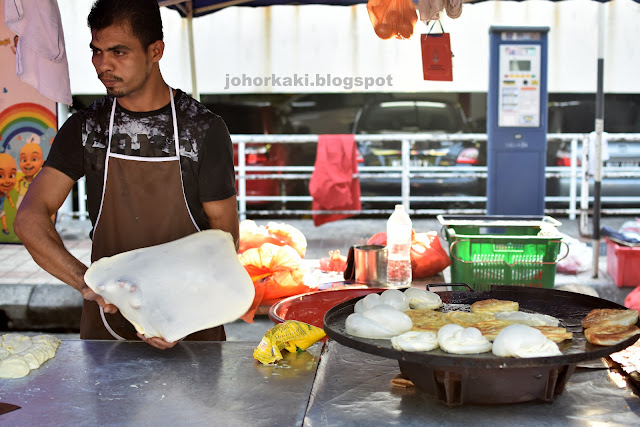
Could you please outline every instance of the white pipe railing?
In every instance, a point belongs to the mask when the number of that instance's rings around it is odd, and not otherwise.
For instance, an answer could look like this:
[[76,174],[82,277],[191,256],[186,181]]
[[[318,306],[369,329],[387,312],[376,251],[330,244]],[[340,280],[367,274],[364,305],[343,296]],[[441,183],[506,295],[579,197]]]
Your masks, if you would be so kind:
[[[487,178],[487,166],[410,166],[410,151],[412,142],[433,141],[475,141],[487,144],[487,134],[420,134],[355,135],[356,141],[401,141],[402,165],[393,167],[365,166],[359,168],[358,177],[362,180],[374,180],[382,177],[399,179],[401,183],[401,193],[397,195],[373,196],[361,196],[361,202],[384,202],[401,203],[414,214],[463,213],[486,213],[486,208],[410,209],[413,202],[459,202],[486,203],[487,196],[410,196],[410,183],[412,178],[435,178],[442,179],[466,177]],[[360,211],[315,211],[307,209],[294,210],[290,209],[272,210],[257,209],[251,210],[247,208],[247,202],[312,202],[311,196],[274,195],[270,196],[248,196],[246,192],[246,181],[260,179],[297,180],[309,180],[313,171],[314,166],[247,166],[245,157],[247,144],[265,143],[296,144],[315,144],[318,139],[318,135],[237,135],[231,135],[233,143],[238,146],[238,164],[236,168],[236,177],[238,181],[238,207],[240,219],[246,219],[248,213],[261,216],[304,215],[320,213],[383,214],[392,212],[387,209],[364,209]],[[594,199],[588,195],[589,184],[587,172],[589,134],[547,134],[547,142],[570,142],[570,167],[560,166],[547,166],[545,172],[546,178],[568,178],[570,182],[569,196],[546,196],[545,202],[566,203],[568,207],[559,209],[546,209],[547,213],[567,214],[571,220],[580,212],[581,227],[586,230],[589,202]],[[616,201],[635,204],[638,208],[616,208],[602,209],[602,214],[615,215],[629,215],[640,214],[640,190],[638,197],[601,197],[604,203]],[[640,165],[620,167],[603,167],[603,179],[640,178]],[[78,182],[77,192],[79,211],[60,213],[87,219],[85,188],[83,179]],[[609,134],[609,140],[635,142],[640,141],[640,134]],[[582,142],[581,167],[577,162],[579,141]],[[577,187],[581,184],[580,201],[577,195]]]

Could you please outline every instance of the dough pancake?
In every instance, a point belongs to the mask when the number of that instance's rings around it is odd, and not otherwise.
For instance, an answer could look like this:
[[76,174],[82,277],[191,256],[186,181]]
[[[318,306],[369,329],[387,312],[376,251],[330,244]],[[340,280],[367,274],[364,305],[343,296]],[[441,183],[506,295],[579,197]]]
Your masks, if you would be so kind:
[[510,312],[501,312],[495,313],[495,317],[500,320],[505,320],[510,322],[523,324],[534,327],[537,326],[552,326],[556,327],[559,326],[559,320],[555,317],[540,313],[530,313],[519,311],[514,311]]
[[486,300],[478,301],[471,305],[471,313],[489,313],[504,312],[519,311],[519,304],[513,301],[493,299]]
[[240,261],[231,234],[219,230],[204,230],[165,244],[137,249],[101,259],[91,264],[84,276],[85,282],[89,288],[117,307],[125,318],[130,321],[137,331],[147,337],[161,337],[170,342],[176,341],[194,332],[235,321],[249,310],[255,295],[255,289],[251,277]]
[[532,327],[541,331],[544,336],[557,343],[561,342],[565,340],[571,340],[573,337],[573,333],[569,332],[564,328],[560,327],[548,326],[532,326]]
[[446,317],[449,322],[459,325],[466,328],[474,326],[477,323],[485,321],[495,320],[495,318],[492,314],[488,313],[472,313],[460,311],[454,311],[446,313]]
[[428,331],[437,333],[440,328],[446,324],[452,323],[447,318],[445,313],[435,311],[427,309],[411,309],[404,312],[411,318],[413,325],[412,331]]
[[484,337],[491,341],[495,340],[495,339],[501,330],[513,323],[507,321],[501,320],[491,320],[487,321],[479,322],[473,326],[481,332]]
[[635,325],[638,320],[638,310],[620,309],[593,309],[582,321],[582,325],[585,329],[597,326],[626,326]]
[[604,346],[609,346],[617,344],[640,333],[640,329],[634,325],[629,326],[619,325],[607,325],[603,326],[595,326],[584,330],[584,333],[588,341],[593,344]]

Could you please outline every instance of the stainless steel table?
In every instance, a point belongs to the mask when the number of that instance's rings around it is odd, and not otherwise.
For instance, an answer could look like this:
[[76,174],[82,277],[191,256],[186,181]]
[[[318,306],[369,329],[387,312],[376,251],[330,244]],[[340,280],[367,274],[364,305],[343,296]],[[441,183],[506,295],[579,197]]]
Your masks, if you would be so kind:
[[390,382],[399,372],[397,361],[372,355],[329,341],[324,349],[304,422],[308,426],[351,426],[398,425],[405,426],[444,425],[495,426],[499,425],[520,426],[601,424],[640,425],[640,399],[627,388],[618,386],[610,377],[608,369],[579,369],[571,376],[563,394],[550,403],[540,403],[536,402],[494,406],[470,405],[450,408],[414,388],[405,389],[391,386]]
[[391,386],[389,381],[399,373],[397,361],[367,354],[328,340],[320,357],[321,343],[317,343],[306,352],[285,355],[286,359],[275,366],[263,366],[251,358],[255,343],[243,342],[201,343],[181,343],[172,350],[160,351],[140,342],[75,341],[64,341],[56,357],[23,379],[0,380],[0,401],[20,405],[21,409],[0,416],[0,426],[67,425],[172,425],[305,426],[450,425],[516,425],[523,426],[595,424],[640,425],[640,399],[627,388],[615,384],[607,369],[578,369],[569,380],[563,394],[550,403],[530,403],[495,406],[472,405],[450,408],[414,388],[403,389]]
[[286,359],[275,366],[265,366],[254,360],[252,354],[257,343],[241,342],[183,342],[170,350],[162,351],[140,342],[89,341],[69,340],[62,343],[55,358],[22,379],[0,380],[0,402],[17,404],[23,408],[0,416],[0,425],[22,426],[51,425],[219,425],[283,426],[301,425],[316,371],[322,344],[317,343],[305,352],[294,354],[282,352]]

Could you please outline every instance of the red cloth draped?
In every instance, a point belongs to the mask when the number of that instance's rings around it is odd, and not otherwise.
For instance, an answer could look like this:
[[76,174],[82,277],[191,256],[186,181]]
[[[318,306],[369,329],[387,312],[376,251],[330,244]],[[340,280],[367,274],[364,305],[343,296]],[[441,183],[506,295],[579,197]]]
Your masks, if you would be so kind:
[[[354,135],[319,135],[316,160],[309,186],[310,193],[313,198],[312,210],[361,210],[360,191],[359,179],[353,176],[358,173],[356,145]],[[351,217],[353,214],[323,214],[312,216],[316,226],[329,222]]]

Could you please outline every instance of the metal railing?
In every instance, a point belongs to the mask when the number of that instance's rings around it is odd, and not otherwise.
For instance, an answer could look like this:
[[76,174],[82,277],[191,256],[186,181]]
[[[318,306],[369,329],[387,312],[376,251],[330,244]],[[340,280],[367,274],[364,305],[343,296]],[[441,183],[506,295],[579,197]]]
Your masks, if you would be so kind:
[[[443,141],[473,141],[487,144],[487,134],[426,134],[413,134],[355,135],[356,141],[401,141],[401,166],[359,166],[357,177],[362,181],[393,178],[401,179],[401,193],[382,196],[361,196],[361,202],[372,205],[382,202],[403,204],[414,216],[459,213],[466,214],[486,214],[486,196],[411,196],[410,191],[410,179],[429,178],[445,180],[456,178],[487,178],[487,166],[412,166],[410,160],[410,150],[413,142]],[[359,211],[332,210],[288,209],[287,204],[291,202],[303,202],[310,207],[313,198],[308,195],[293,195],[283,194],[267,196],[247,196],[246,181],[270,179],[282,181],[301,180],[308,181],[315,167],[298,165],[280,166],[250,166],[246,164],[246,146],[253,144],[317,144],[318,135],[232,135],[232,141],[238,148],[238,164],[236,168],[236,175],[238,186],[238,209],[241,220],[248,217],[307,216],[313,214],[342,213],[347,214],[390,214],[392,209],[363,209]],[[570,166],[547,166],[545,172],[546,178],[569,178],[569,196],[546,196],[545,203],[566,203],[566,208],[546,209],[546,213],[568,215],[570,219],[575,219],[578,212],[583,218],[588,214],[593,197],[589,196],[588,155],[589,134],[548,134],[547,142],[570,142]],[[602,197],[602,202],[623,202],[638,206],[631,208],[609,208],[600,210],[603,215],[631,215],[640,214],[640,189],[637,197]],[[624,166],[603,166],[603,179],[640,178],[640,165]],[[78,182],[76,189],[78,210],[73,211],[68,208],[61,210],[61,214],[87,218],[85,185],[83,179]],[[636,142],[640,141],[640,134],[608,134],[609,140]],[[251,202],[278,202],[282,209],[249,209]],[[451,207],[426,209],[411,209],[411,203],[447,203]],[[455,207],[460,203],[477,205],[477,207]],[[581,198],[577,195],[578,184],[581,189]],[[581,150],[582,156],[578,163],[578,154]]]

